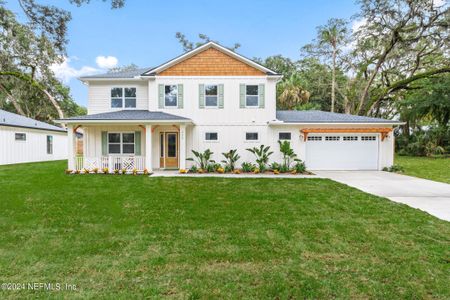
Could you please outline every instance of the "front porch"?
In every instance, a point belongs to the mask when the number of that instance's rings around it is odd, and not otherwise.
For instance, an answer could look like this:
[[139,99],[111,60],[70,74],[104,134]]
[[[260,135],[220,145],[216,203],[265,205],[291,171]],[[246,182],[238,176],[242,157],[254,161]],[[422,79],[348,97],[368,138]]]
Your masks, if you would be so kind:
[[[138,124],[110,125],[102,125],[82,124],[84,125],[68,126],[69,136],[69,155],[68,169],[76,171],[94,171],[114,173],[118,171],[128,173],[139,172],[151,172],[155,169],[186,169],[186,124],[175,124],[169,125],[165,124],[145,125]],[[83,138],[83,155],[75,155],[75,149],[74,134],[76,130],[80,130],[81,127],[84,133]]]
[[[155,112],[140,112],[140,113],[154,118],[140,120],[120,119],[102,120],[94,119],[99,115],[89,115],[82,119],[67,119],[68,135],[68,169],[75,171],[104,172],[106,169],[108,173],[124,172],[128,173],[139,172],[137,173],[151,172],[155,169],[186,169],[187,128],[191,123],[188,119],[161,113],[156,115],[164,120],[155,120]],[[75,136],[77,131],[83,131],[83,152],[80,156],[76,154]],[[122,111],[120,115],[114,112],[105,114],[121,117],[124,113],[129,118],[137,113]]]

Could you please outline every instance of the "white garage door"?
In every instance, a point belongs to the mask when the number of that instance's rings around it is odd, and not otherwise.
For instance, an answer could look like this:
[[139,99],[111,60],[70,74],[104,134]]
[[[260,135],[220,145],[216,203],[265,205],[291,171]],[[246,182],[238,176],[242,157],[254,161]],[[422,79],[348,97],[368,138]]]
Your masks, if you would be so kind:
[[306,165],[308,169],[313,170],[378,170],[378,145],[379,139],[378,135],[374,134],[313,134],[307,136],[306,149]]

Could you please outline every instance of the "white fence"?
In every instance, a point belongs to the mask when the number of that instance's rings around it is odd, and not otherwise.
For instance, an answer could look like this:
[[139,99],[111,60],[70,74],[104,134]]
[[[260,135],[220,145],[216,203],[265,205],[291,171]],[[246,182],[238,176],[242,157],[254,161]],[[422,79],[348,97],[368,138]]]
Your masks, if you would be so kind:
[[135,169],[138,171],[143,171],[145,168],[145,156],[113,156],[91,157],[86,157],[77,156],[75,159],[75,170],[82,170],[86,169],[90,171],[97,169],[101,172],[104,168],[108,168],[109,172],[114,172],[114,170],[121,170],[126,169],[127,172],[131,172]]

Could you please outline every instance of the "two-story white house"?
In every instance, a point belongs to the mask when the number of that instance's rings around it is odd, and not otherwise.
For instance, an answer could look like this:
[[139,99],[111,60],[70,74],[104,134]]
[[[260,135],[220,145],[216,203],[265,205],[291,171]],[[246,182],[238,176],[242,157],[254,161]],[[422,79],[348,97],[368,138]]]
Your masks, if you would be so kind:
[[[202,151],[209,148],[214,152],[213,158],[217,161],[223,160],[222,153],[236,148],[241,157],[239,164],[244,161],[254,162],[254,156],[245,149],[261,145],[270,145],[274,152],[271,161],[280,161],[281,156],[278,150],[278,140],[289,140],[295,151],[310,170],[378,170],[393,163],[394,143],[392,127],[399,122],[381,119],[317,111],[276,111],[276,84],[283,76],[212,41],[156,67],[125,72],[88,76],[80,78],[88,87],[88,115],[59,120],[68,125],[69,143],[68,169],[96,168],[152,170],[157,169],[185,169],[191,165],[185,159],[192,156],[191,150]],[[81,126],[84,132],[84,157],[76,157],[74,153],[74,133]]]

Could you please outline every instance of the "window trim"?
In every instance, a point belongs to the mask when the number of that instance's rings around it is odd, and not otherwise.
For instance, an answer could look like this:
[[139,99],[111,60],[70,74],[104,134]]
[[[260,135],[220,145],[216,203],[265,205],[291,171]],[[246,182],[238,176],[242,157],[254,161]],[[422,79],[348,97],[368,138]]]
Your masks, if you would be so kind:
[[[205,82],[204,87],[204,91],[203,89],[204,97],[204,108],[209,109],[215,109],[219,108],[219,84],[214,83],[210,83],[206,84]],[[206,87],[209,86],[216,86],[217,93],[216,96],[216,104],[215,106],[211,106],[207,105],[207,100],[205,99],[209,96],[206,95]]]
[[[292,132],[288,131],[279,131],[278,134],[278,140],[283,141],[291,141],[292,139]],[[280,134],[289,134],[290,138],[288,139],[282,139],[280,138]]]
[[[203,135],[203,138],[204,142],[209,143],[218,143],[219,141],[219,133],[216,131],[205,131]],[[206,135],[209,133],[209,134],[214,133],[217,135],[217,139],[215,140],[210,140],[206,139]]]
[[[47,155],[53,155],[53,135],[46,135],[46,151]],[[49,138],[51,138],[50,140],[50,144],[49,143]],[[49,144],[50,146],[49,148]],[[50,149],[50,152],[49,150]]]
[[[27,134],[24,132],[15,132],[15,141],[18,142],[26,142],[27,140]],[[24,136],[24,139],[17,139],[17,135],[19,134]]]
[[[246,143],[256,143],[260,142],[260,136],[258,131],[246,131],[244,135],[244,139]],[[257,139],[255,140],[248,140],[247,138],[247,134],[249,133],[256,133],[257,135]]]
[[[164,103],[164,109],[176,109],[178,108],[179,100],[179,94],[178,85],[180,84],[164,84],[164,100],[163,105]],[[173,106],[166,106],[166,102],[165,95],[166,97],[165,87],[167,86],[175,86],[176,88],[176,104]]]
[[[134,131],[113,131],[109,132],[108,130],[107,135],[107,149],[108,155],[113,155],[119,156],[123,155],[130,156],[135,156],[136,150],[136,135]],[[123,134],[133,134],[134,138],[134,142],[132,143],[123,143]],[[109,135],[111,134],[119,134],[120,136],[120,142],[118,143],[110,143],[109,140]],[[123,145],[126,144],[132,144],[134,145],[134,149],[133,153],[123,153]],[[109,145],[111,144],[119,144],[120,146],[120,153],[110,153]]]
[[[137,106],[137,90],[138,92],[137,86],[111,86],[110,89],[110,109],[117,110],[125,110],[123,109],[130,110],[134,110],[138,109]],[[122,90],[122,98],[121,96],[122,102],[122,106],[120,107],[112,107],[112,101],[113,97],[111,95],[111,90],[117,88],[121,88]],[[125,104],[125,98],[132,99],[131,97],[126,97],[125,94],[125,89],[127,88],[134,88],[136,91],[136,97],[134,97],[135,101],[135,107],[126,107]],[[119,99],[118,97],[114,97],[114,99]]]
[[[245,108],[259,108],[260,104],[260,97],[259,84],[245,84]],[[256,96],[257,98],[257,104],[255,105],[250,105],[252,106],[247,105],[247,96]],[[257,88],[257,95],[248,95],[247,92],[247,86],[256,86]]]

